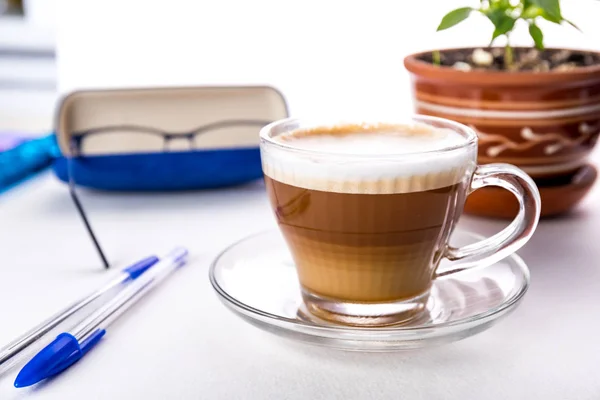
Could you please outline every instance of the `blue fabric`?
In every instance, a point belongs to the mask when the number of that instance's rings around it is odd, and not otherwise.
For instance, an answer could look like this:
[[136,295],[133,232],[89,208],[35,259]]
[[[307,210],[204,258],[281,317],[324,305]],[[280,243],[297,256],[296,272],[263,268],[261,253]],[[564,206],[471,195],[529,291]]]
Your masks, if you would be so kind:
[[[256,148],[246,148],[139,154],[88,156],[72,159],[74,182],[79,186],[112,191],[161,191],[215,188],[236,185],[262,178],[260,150]],[[67,159],[61,156],[54,161],[53,170],[60,180],[68,182]]]

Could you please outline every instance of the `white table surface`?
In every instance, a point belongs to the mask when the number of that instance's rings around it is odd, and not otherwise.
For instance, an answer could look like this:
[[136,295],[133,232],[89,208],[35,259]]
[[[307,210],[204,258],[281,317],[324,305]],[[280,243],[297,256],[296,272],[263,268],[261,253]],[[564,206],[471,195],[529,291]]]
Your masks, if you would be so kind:
[[[111,327],[106,337],[88,356],[56,379],[32,388],[16,389],[12,387],[16,371],[0,378],[0,399],[388,399],[562,399],[599,399],[600,325],[600,212],[597,208],[600,192],[596,189],[571,217],[543,221],[530,243],[519,252],[531,269],[532,285],[519,309],[494,327],[473,337],[443,347],[393,354],[363,354],[328,350],[281,339],[247,324],[223,307],[207,279],[209,265],[214,256],[233,241],[255,231],[275,226],[261,182],[242,187],[212,191],[149,195],[85,192],[83,197],[93,224],[113,263],[120,266],[153,252],[163,253],[178,244],[190,247],[194,261],[140,301]],[[105,281],[107,277],[72,206],[66,187],[47,172],[0,197],[0,343],[6,342],[62,306]],[[503,223],[464,217],[460,226],[488,235],[500,230]]]

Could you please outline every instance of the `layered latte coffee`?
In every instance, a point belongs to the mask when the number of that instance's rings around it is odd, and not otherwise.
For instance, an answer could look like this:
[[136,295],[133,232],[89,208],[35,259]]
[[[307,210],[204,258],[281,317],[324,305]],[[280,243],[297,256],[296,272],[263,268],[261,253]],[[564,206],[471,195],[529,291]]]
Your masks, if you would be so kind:
[[[341,125],[290,130],[273,138],[282,148],[263,151],[262,158],[267,190],[278,223],[291,251],[303,290],[312,296],[354,303],[393,302],[418,297],[428,292],[434,270],[441,258],[449,236],[462,209],[468,177],[473,171],[473,155],[452,151],[453,147],[463,146],[465,139],[453,130],[433,127],[429,125],[345,124]],[[405,155],[400,162],[397,155]]]
[[[289,117],[262,127],[260,134],[260,150],[267,192],[275,217],[294,263],[303,299],[297,310],[298,317],[321,326],[331,323],[358,326],[386,326],[400,324],[419,326],[425,321],[432,324],[440,322],[447,299],[440,297],[437,281],[472,268],[489,266],[513,253],[529,240],[537,226],[540,213],[540,196],[535,184],[528,175],[517,167],[506,164],[477,165],[477,135],[471,128],[456,122],[430,116],[414,115],[404,124],[368,123],[320,123]],[[468,194],[487,185],[507,189],[515,195],[519,203],[519,212],[511,224],[495,235],[463,247],[450,241]]]

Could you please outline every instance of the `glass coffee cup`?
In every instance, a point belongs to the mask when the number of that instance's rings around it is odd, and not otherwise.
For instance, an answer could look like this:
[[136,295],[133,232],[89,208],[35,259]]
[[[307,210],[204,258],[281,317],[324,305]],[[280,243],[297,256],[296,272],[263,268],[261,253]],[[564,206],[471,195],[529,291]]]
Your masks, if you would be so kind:
[[[528,241],[536,229],[540,213],[540,196],[535,184],[525,172],[509,164],[477,165],[477,134],[467,126],[446,119],[417,115],[403,122],[361,121],[357,122],[313,121],[290,118],[274,122],[264,127],[260,134],[261,157],[267,192],[277,222],[294,260],[305,306],[312,315],[328,321],[357,326],[381,326],[409,322],[425,311],[432,283],[437,278],[471,268],[488,266],[515,252]],[[519,213],[509,226],[494,236],[464,247],[455,248],[448,243],[461,215],[466,197],[473,191],[484,186],[499,186],[513,192],[520,204]],[[449,261],[440,267],[442,259]]]

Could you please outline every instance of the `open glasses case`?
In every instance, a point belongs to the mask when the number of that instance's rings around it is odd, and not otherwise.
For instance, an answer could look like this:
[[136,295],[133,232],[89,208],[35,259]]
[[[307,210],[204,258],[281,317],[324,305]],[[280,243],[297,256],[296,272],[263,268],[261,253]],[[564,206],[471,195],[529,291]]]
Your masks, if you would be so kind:
[[54,162],[53,169],[59,179],[69,184],[71,196],[106,267],[108,263],[94,234],[75,190],[76,186],[113,191],[157,191],[203,189],[235,185],[262,178],[259,146],[259,130],[269,122],[288,117],[288,106],[282,94],[272,87],[260,86],[232,87],[205,87],[157,88],[77,91],[66,96],[59,105],[56,118],[56,135],[61,154]]
[[238,184],[260,178],[262,174],[258,144],[260,128],[270,122],[288,116],[287,105],[282,95],[272,87],[192,87],[188,88],[167,88],[79,91],[66,96],[59,106],[56,123],[56,133],[62,156],[54,164],[54,170],[59,179],[68,182],[71,178],[77,185],[104,190],[175,190],[209,188]]

